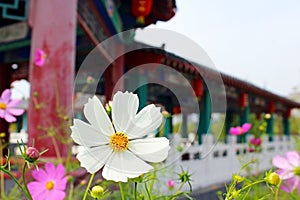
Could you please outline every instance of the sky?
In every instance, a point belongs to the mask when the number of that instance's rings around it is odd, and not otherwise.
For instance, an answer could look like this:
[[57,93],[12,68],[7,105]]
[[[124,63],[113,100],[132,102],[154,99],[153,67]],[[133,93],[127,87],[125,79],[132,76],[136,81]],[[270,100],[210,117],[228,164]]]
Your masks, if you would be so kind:
[[181,48],[173,45],[174,41],[151,41],[147,35],[148,30],[155,28],[171,30],[181,34],[192,40],[202,48],[213,62],[218,71],[247,81],[259,87],[266,89],[279,95],[286,96],[293,92],[296,87],[300,88],[300,0],[294,0],[201,0],[176,0],[177,8],[176,14],[172,19],[167,22],[159,22],[146,28],[137,31],[136,39],[160,47],[162,43],[166,43],[166,50],[201,63],[203,59],[199,57],[194,57],[191,52],[181,51]]

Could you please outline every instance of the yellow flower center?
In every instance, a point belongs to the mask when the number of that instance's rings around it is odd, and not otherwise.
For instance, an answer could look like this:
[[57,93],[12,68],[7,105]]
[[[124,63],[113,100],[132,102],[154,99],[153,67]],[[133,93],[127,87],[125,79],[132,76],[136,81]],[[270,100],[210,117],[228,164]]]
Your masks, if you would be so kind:
[[7,106],[5,103],[1,102],[0,103],[0,109],[4,110],[8,107]]
[[112,148],[116,151],[124,151],[128,148],[128,144],[129,140],[126,134],[122,132],[117,132],[111,136],[110,139],[110,144]]
[[54,182],[52,181],[48,181],[46,184],[46,189],[48,190],[52,190],[54,187]]

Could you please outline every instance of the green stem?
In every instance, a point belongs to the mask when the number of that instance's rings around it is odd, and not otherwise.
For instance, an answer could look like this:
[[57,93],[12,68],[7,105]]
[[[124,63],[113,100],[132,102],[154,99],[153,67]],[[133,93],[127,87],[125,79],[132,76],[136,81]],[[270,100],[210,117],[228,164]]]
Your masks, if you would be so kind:
[[70,186],[69,196],[68,194],[68,196],[69,200],[72,200],[73,193],[74,187],[73,181]]
[[27,194],[24,190],[24,189],[20,184],[18,181],[8,170],[4,169],[1,167],[0,170],[9,175],[11,177],[9,178],[13,178],[12,179],[18,186],[26,195],[27,197]]
[[32,197],[28,189],[25,177],[26,165],[28,163],[25,162],[23,167],[22,174],[22,179],[24,186],[26,192],[27,192],[29,200],[32,200]]
[[137,200],[137,182],[134,182],[135,188],[134,187],[134,192],[135,200]]
[[[179,194],[180,192],[181,194],[181,190],[184,185],[184,183],[181,183],[181,184],[174,195],[175,196]],[[172,200],[176,198],[175,197],[173,198],[172,199]]]
[[149,186],[149,190],[152,191],[154,185],[154,181],[156,178],[156,165],[152,166],[154,167],[153,172],[153,176],[151,177],[153,177],[151,181],[150,182]]
[[[2,171],[0,175],[1,183],[1,195],[2,199],[5,199],[5,189],[4,178],[4,174]],[[0,147],[1,145],[0,150],[0,165],[2,168],[3,164],[3,153],[2,155],[3,151],[3,146],[1,141],[0,143]]]
[[124,200],[125,200],[124,191],[123,190],[122,183],[120,182],[118,182],[121,195],[121,199]]
[[264,180],[261,180],[254,182],[240,189],[240,192],[255,185],[266,181]]
[[277,186],[275,193],[275,200],[278,200],[279,190],[280,187],[282,182],[280,180],[280,182]]
[[145,187],[147,195],[149,199],[149,200],[153,199],[151,197],[151,195],[147,186],[147,183],[145,183]]
[[95,173],[93,173],[92,175],[91,173],[90,179],[85,192],[83,199],[84,200],[86,199],[88,194],[89,188],[90,188],[95,175]]
[[178,189],[178,191],[180,191],[184,185],[184,183],[181,183],[181,184]]

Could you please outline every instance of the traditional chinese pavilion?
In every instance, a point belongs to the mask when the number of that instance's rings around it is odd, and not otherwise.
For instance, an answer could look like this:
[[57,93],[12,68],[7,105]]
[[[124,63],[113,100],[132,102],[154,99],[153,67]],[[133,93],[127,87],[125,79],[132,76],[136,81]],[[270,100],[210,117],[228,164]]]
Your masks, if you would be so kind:
[[[10,1],[0,0],[0,92],[9,87],[14,80],[27,79],[31,84],[31,96],[27,111],[19,120],[24,122],[22,127],[29,135],[29,144],[34,139],[36,148],[49,148],[48,156],[55,156],[55,150],[52,141],[49,136],[54,133],[59,135],[61,139],[57,141],[60,153],[64,157],[67,153],[67,147],[64,143],[68,135],[69,119],[72,115],[73,100],[79,100],[78,93],[97,94],[105,97],[106,101],[110,100],[114,91],[126,89],[135,81],[139,81],[143,83],[141,87],[135,88],[141,100],[141,107],[150,102],[162,104],[168,112],[173,114],[182,113],[182,135],[187,136],[187,115],[191,113],[188,98],[185,105],[179,105],[175,95],[168,88],[160,85],[176,86],[177,91],[182,91],[184,96],[185,86],[175,81],[171,81],[169,76],[160,70],[161,65],[167,66],[183,75],[192,84],[200,110],[198,135],[208,133],[211,119],[211,94],[204,80],[208,77],[213,80],[218,73],[211,69],[192,62],[168,52],[161,48],[151,47],[133,40],[135,29],[139,27],[145,27],[158,21],[167,21],[175,15],[176,9],[175,0],[121,0],[72,0],[66,1],[54,0],[50,1],[26,0],[14,0]],[[220,74],[225,86],[227,106],[226,115],[227,129],[232,121],[231,117],[235,112],[241,116],[241,123],[249,121],[249,113],[270,113],[271,117],[269,121],[268,130],[270,140],[272,140],[274,118],[273,114],[277,113],[283,116],[284,134],[290,135],[289,120],[291,108],[300,108],[300,104],[238,79],[224,74]],[[94,47],[111,36],[126,30],[128,34],[124,37],[117,36],[113,49],[108,45],[97,46],[97,60],[88,62],[91,67],[86,69],[81,67],[85,62],[86,58]],[[144,71],[137,71],[136,80],[130,80],[121,78],[125,74],[136,67],[148,63],[152,63],[146,77]],[[37,49],[43,49],[47,55],[47,61],[41,68],[34,65],[34,56]],[[9,124],[0,118],[0,132],[6,132],[6,142],[9,136]],[[165,124],[165,136],[172,132],[172,118],[168,118]],[[97,80],[92,88],[85,88],[85,79],[90,76]],[[138,50],[124,53],[129,46],[139,46]],[[99,69],[103,72],[101,77],[98,73]],[[113,58],[118,54],[122,55],[115,59]],[[100,69],[106,64],[107,68]],[[198,137],[200,144],[202,137]],[[214,95],[218,96],[217,90]]]

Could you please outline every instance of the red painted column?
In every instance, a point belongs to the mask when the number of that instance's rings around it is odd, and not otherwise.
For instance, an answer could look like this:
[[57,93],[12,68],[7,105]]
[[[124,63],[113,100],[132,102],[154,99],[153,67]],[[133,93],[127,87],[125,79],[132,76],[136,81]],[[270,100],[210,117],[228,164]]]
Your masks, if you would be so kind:
[[[71,112],[73,95],[73,85],[75,65],[75,58],[76,22],[76,18],[77,0],[54,0],[48,1],[30,0],[30,12],[29,23],[32,28],[32,37],[30,63],[29,78],[31,85],[31,99],[28,112],[28,122],[29,144],[34,140],[35,146],[39,150],[48,149],[48,152],[43,156],[52,157],[59,155],[63,157],[67,155],[69,145],[63,144],[69,139],[69,122],[67,118],[71,116]],[[47,59],[45,65],[39,67],[34,64],[34,58],[37,49],[41,49],[45,51],[47,55]],[[55,135],[55,139],[48,135]]]
[[112,63],[106,71],[105,78],[105,96],[107,101],[111,100],[114,93],[118,91],[123,91],[124,89],[124,78],[122,77],[124,73],[124,54],[123,56],[124,50],[124,45],[122,44],[114,44],[114,51],[115,51],[117,55],[122,55],[115,60],[113,64]]
[[[11,74],[11,68],[9,65],[5,64],[0,64],[0,96],[4,90],[10,88]],[[4,139],[4,141],[0,141],[3,143],[1,144],[5,144],[9,142],[9,134],[8,130],[9,126],[9,123],[5,120],[1,118],[0,119],[0,133],[5,133],[5,137],[4,138],[0,138],[1,140]],[[7,148],[6,148],[4,149],[3,150],[3,155],[7,155]]]

